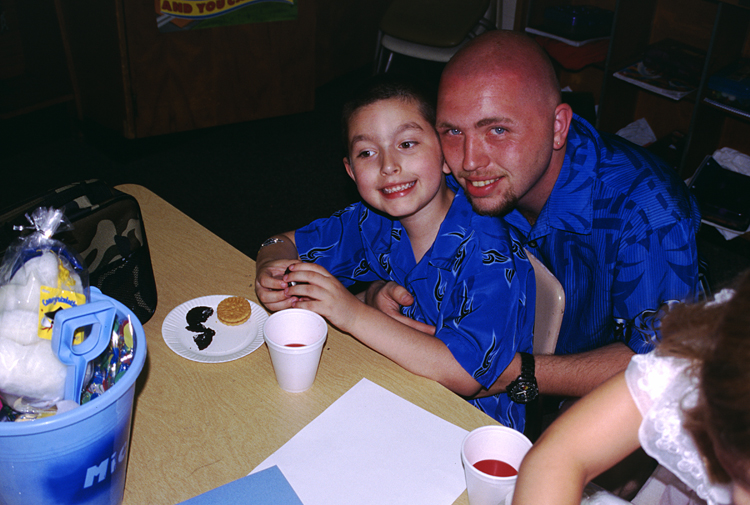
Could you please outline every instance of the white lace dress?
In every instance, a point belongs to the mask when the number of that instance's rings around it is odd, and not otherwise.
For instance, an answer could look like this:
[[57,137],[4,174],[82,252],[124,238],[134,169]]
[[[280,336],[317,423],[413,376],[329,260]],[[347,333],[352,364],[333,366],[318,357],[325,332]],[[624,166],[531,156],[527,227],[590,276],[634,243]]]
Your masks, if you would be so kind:
[[[625,374],[626,381],[632,396],[643,417],[639,432],[639,440],[644,450],[697,494],[703,501],[684,495],[685,490],[675,490],[673,484],[666,484],[663,496],[653,503],[707,503],[711,505],[732,504],[730,486],[712,484],[709,478],[701,457],[690,435],[683,427],[683,408],[689,408],[695,405],[697,400],[697,379],[687,373],[689,362],[683,359],[660,356],[652,353],[634,356]],[[685,499],[675,499],[679,495]]]

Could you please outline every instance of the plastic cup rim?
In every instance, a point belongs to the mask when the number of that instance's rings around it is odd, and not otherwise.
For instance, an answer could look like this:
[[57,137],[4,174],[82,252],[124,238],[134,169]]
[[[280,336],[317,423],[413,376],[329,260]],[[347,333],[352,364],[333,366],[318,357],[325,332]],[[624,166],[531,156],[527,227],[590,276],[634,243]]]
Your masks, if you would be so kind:
[[[271,314],[264,324],[263,336],[267,345],[293,353],[300,353],[310,352],[323,345],[328,335],[327,324],[324,318],[315,312],[306,309],[296,308],[289,308]],[[325,330],[318,339],[311,343],[296,347],[290,347],[285,344],[281,344],[268,337],[266,330],[269,324],[283,316],[280,314],[288,314],[293,312],[311,317],[321,324]]]

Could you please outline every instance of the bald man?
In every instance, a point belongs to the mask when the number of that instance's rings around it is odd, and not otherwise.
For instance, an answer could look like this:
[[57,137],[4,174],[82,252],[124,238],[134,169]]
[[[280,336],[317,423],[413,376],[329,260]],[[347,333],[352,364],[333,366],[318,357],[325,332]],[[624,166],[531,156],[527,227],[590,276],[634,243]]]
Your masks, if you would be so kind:
[[[662,305],[693,298],[700,289],[695,235],[701,222],[697,204],[675,172],[653,154],[618,137],[600,133],[563,103],[554,70],[546,54],[530,37],[518,32],[488,31],[460,50],[444,69],[438,90],[437,125],[446,162],[478,214],[501,216],[526,236],[524,247],[540,259],[562,283],[566,296],[565,312],[555,356],[516,356],[492,388],[481,391],[480,396],[508,391],[537,382],[540,394],[579,397],[626,367],[633,353],[650,352],[658,338],[658,314]],[[386,311],[411,303],[409,293],[396,285],[369,291],[367,300]],[[522,395],[519,401],[529,401],[535,393]]]

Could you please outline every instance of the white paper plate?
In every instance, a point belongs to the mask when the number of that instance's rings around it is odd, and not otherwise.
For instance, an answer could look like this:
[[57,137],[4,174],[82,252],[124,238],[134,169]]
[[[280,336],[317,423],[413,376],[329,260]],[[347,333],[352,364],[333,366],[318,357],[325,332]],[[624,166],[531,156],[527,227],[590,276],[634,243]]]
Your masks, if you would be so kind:
[[[181,356],[193,361],[208,363],[220,363],[235,360],[245,356],[257,349],[263,344],[263,326],[269,316],[262,307],[249,300],[252,310],[250,319],[241,325],[229,326],[219,322],[216,313],[217,306],[224,299],[234,295],[212,295],[194,299],[184,303],[172,310],[165,319],[162,326],[162,335],[168,347]],[[191,309],[199,306],[211,307],[214,312],[203,325],[216,331],[212,341],[205,349],[200,351],[193,338],[199,334],[186,329],[187,323],[186,316]]]

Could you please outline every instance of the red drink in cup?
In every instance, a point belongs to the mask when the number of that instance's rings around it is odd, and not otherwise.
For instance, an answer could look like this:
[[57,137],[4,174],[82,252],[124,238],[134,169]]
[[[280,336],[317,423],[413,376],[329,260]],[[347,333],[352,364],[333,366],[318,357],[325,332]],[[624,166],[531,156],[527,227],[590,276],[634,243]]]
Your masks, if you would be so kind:
[[487,459],[476,462],[473,466],[481,472],[497,477],[511,477],[517,475],[517,470],[509,464],[499,460],[493,459]]

